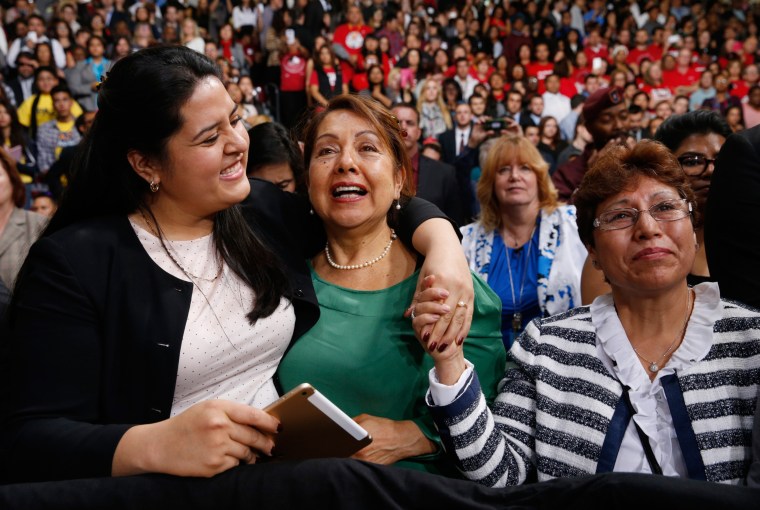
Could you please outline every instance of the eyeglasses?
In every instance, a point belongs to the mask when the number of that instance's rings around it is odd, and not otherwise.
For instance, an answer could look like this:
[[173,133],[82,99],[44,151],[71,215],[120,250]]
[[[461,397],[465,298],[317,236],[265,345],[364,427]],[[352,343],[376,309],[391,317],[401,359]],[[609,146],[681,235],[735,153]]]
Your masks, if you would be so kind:
[[687,175],[694,176],[700,176],[705,172],[710,164],[714,164],[716,160],[708,158],[702,154],[687,154],[681,156],[677,159],[682,168]]
[[692,213],[692,204],[686,199],[671,199],[655,204],[646,210],[640,210],[633,208],[627,208],[615,209],[603,212],[593,221],[593,226],[601,231],[622,229],[630,227],[636,223],[643,212],[648,212],[653,219],[659,222],[668,222],[680,220],[688,216]]

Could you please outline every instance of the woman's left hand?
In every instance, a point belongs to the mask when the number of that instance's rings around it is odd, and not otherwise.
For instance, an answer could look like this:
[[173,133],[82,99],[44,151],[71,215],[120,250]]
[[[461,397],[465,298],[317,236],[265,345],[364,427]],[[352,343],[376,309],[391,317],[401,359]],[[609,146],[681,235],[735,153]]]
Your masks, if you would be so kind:
[[409,420],[397,421],[365,414],[361,414],[353,419],[360,425],[369,432],[372,438],[372,443],[356,453],[352,457],[359,460],[386,465],[392,464],[406,458],[433,453],[436,451],[436,446],[425,436],[414,422]]

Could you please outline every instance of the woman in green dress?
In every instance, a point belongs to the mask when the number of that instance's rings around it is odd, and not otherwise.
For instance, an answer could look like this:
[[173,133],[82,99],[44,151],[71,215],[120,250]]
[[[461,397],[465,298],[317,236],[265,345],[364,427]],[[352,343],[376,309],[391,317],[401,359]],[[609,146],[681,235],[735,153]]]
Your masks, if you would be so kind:
[[[312,278],[322,311],[318,323],[292,346],[279,367],[279,378],[285,392],[303,382],[311,383],[371,433],[374,442],[356,454],[359,459],[382,464],[397,464],[437,473],[454,474],[453,466],[442,454],[438,435],[424,402],[428,372],[432,366],[415,337],[410,321],[403,317],[404,306],[413,296],[421,258],[395,239],[394,215],[413,194],[412,166],[406,154],[398,121],[383,107],[365,98],[343,95],[332,100],[325,111],[313,119],[304,132],[304,156],[308,166],[309,194],[314,211],[323,220],[328,238],[324,251],[311,260]],[[475,302],[460,301],[449,313],[457,320],[463,320],[468,307],[473,307],[473,323],[466,341],[461,337],[453,341],[462,344],[486,388],[487,396],[493,397],[505,363],[505,352],[500,336],[500,300],[485,283],[474,277]],[[443,351],[452,343],[442,339],[434,348]]]

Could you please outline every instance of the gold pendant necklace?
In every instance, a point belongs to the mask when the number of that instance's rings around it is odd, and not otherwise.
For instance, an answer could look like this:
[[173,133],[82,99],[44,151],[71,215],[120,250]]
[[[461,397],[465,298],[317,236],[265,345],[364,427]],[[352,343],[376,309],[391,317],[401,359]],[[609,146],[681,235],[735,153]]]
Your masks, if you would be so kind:
[[640,354],[636,348],[632,346],[635,353],[645,362],[649,364],[648,368],[650,372],[657,373],[662,367],[659,363],[663,360],[679,340],[683,338],[687,327],[690,314],[691,302],[691,291],[687,286],[687,303],[686,314],[682,328],[678,331],[681,334],[677,334],[673,341],[661,356],[654,361],[650,361]]

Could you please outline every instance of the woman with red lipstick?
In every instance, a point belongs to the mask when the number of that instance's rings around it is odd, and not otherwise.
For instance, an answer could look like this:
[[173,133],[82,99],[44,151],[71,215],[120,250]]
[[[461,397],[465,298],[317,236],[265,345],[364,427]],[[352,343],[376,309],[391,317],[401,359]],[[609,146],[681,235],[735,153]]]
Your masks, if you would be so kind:
[[[312,120],[304,132],[304,157],[308,167],[309,195],[315,214],[323,220],[328,237],[323,251],[311,260],[311,277],[320,305],[321,319],[291,347],[279,367],[278,376],[285,392],[307,380],[371,433],[374,442],[356,454],[356,458],[382,464],[392,464],[430,472],[457,475],[450,461],[442,454],[439,437],[423,401],[430,364],[416,339],[409,320],[402,316],[400,305],[412,299],[419,270],[420,256],[394,240],[398,216],[413,195],[412,180],[406,178],[411,167],[397,120],[386,109],[370,98],[343,95],[332,100],[325,111]],[[473,279],[476,299],[443,309],[443,314],[461,315],[466,308],[475,308],[469,337],[434,342],[428,347],[445,353],[452,343],[462,344],[484,383],[485,398],[492,399],[505,361],[505,351],[500,340],[498,299],[481,280]],[[440,296],[440,289],[430,291]]]
[[[116,63],[98,92],[99,114],[84,141],[65,199],[40,240],[32,247],[17,280],[13,302],[7,314],[10,326],[2,335],[3,387],[12,388],[13,397],[2,401],[0,433],[0,480],[7,482],[128,475],[149,472],[208,477],[270,453],[279,423],[259,409],[279,397],[273,376],[285,349],[315,323],[320,313],[304,258],[322,245],[322,227],[294,195],[280,192],[272,184],[245,178],[249,142],[237,108],[220,80],[218,68],[206,57],[185,47],[154,47],[132,54]],[[446,220],[432,218],[424,229],[413,229],[422,217],[435,217],[414,203],[404,213],[399,235],[412,232],[422,248],[435,246],[427,260],[437,267],[460,267],[471,285],[465,264],[448,255],[459,245]],[[473,299],[452,277],[452,300]],[[466,312],[457,314],[458,323],[467,323]]]
[[[428,401],[448,452],[456,456],[466,477],[493,486],[516,485],[537,477],[539,481],[614,471],[648,473],[743,485],[751,459],[752,423],[760,379],[760,313],[743,305],[721,300],[717,283],[702,283],[692,288],[686,283],[697,249],[694,221],[694,194],[677,159],[660,143],[642,140],[635,147],[617,146],[604,151],[585,176],[574,198],[578,213],[578,229],[596,268],[603,273],[613,290],[587,306],[531,323],[509,352],[513,363],[508,368],[494,407],[490,411],[480,393],[478,380],[458,347],[441,353],[429,351],[435,362]],[[439,306],[432,301],[417,304],[416,331],[420,332],[423,313],[435,313]]]
[[549,168],[534,145],[526,137],[501,137],[489,151],[477,188],[477,196],[481,206],[481,215],[478,221],[462,228],[464,251],[472,270],[488,283],[502,300],[502,322],[501,327],[504,345],[509,349],[516,338],[534,318],[560,313],[580,304],[580,271],[587,252],[577,234],[574,207],[559,205],[557,195],[548,172]]

